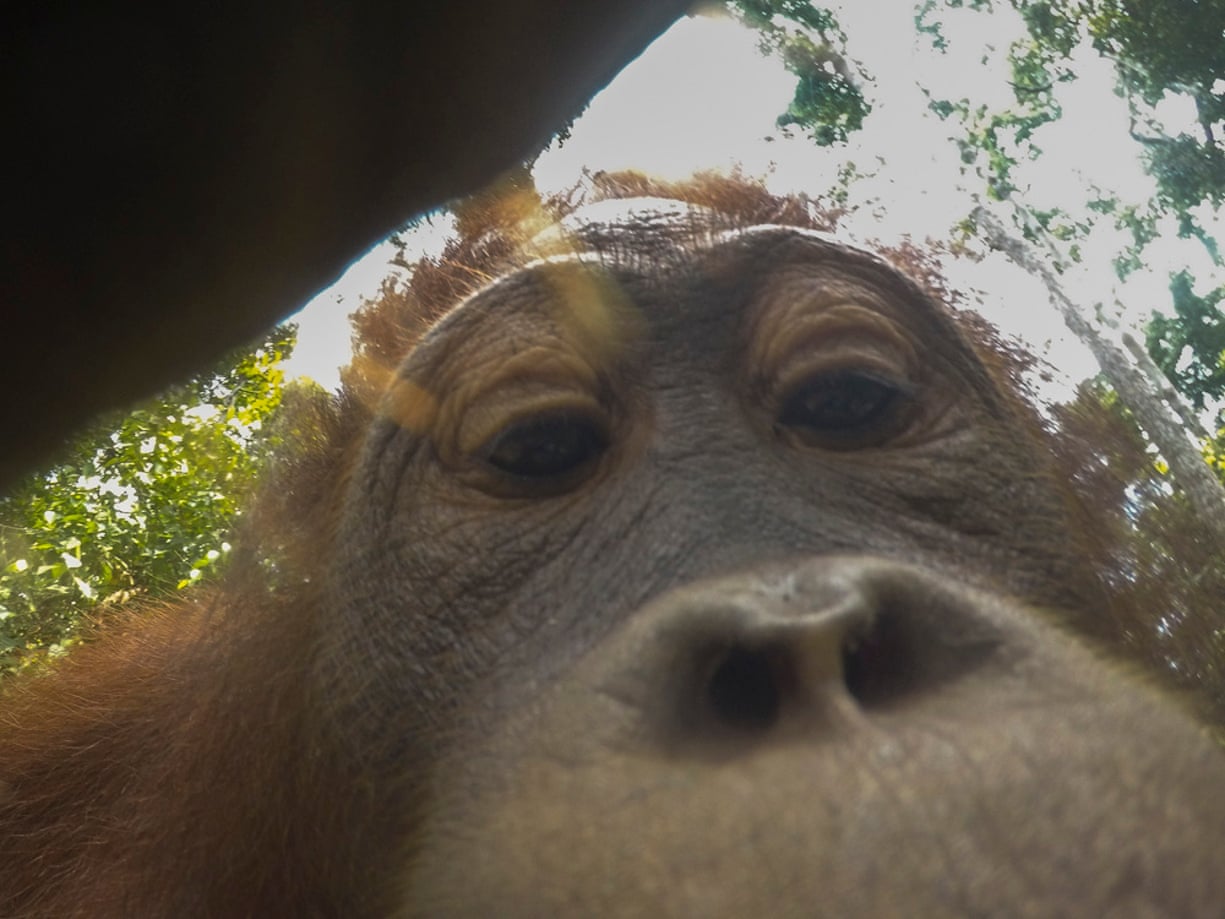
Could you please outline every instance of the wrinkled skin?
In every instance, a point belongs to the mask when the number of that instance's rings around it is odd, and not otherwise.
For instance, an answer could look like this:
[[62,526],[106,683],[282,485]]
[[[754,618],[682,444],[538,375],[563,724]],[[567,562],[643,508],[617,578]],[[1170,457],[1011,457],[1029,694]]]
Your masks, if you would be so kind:
[[404,915],[834,915],[1216,916],[1225,900],[1225,759],[1181,704],[1091,648],[1063,625],[1104,614],[1106,601],[1089,582],[1056,482],[1020,435],[1015,414],[945,315],[883,263],[805,231],[772,227],[725,234],[653,233],[615,224],[579,229],[575,248],[500,279],[447,316],[402,364],[355,468],[327,583],[335,621],[319,666],[352,744],[394,751],[427,737],[431,751],[400,887]]
[[958,916],[1217,917],[1225,900],[1225,759],[1185,700],[1168,695],[1086,637],[1111,616],[1068,501],[1014,403],[946,313],[883,262],[809,231],[779,227],[729,231],[708,211],[592,207],[534,244],[544,257],[495,281],[443,317],[393,371],[368,429],[351,401],[343,477],[332,476],[319,509],[291,486],[310,560],[295,584],[242,586],[167,613],[130,619],[0,699],[0,916],[43,919],[197,916]]

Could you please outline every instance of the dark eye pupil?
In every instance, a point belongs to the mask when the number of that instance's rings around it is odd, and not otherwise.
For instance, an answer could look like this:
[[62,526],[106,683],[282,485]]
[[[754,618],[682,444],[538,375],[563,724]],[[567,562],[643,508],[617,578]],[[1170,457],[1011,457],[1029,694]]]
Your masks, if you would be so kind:
[[899,391],[895,385],[859,372],[835,372],[818,376],[804,383],[784,401],[778,421],[783,425],[834,434],[855,432],[885,420],[898,399]]
[[528,478],[541,478],[561,475],[578,468],[598,456],[608,445],[604,432],[589,419],[567,415],[556,415],[533,419],[511,427],[497,436],[486,452],[486,461],[496,468],[512,475]]

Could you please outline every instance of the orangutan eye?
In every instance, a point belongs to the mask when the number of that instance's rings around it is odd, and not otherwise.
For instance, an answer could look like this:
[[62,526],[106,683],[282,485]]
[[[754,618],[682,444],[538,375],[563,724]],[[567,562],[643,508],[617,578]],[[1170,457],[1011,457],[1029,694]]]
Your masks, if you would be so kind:
[[570,412],[560,412],[535,417],[512,425],[496,435],[483,451],[484,461],[500,471],[520,478],[538,480],[559,477],[575,471],[597,459],[609,445],[608,435],[602,425],[586,415]]
[[871,373],[857,370],[837,370],[818,374],[805,380],[782,399],[778,425],[795,430],[804,436],[815,437],[822,446],[851,448],[870,445],[886,438],[894,431],[901,408],[909,402],[909,393],[900,385]]

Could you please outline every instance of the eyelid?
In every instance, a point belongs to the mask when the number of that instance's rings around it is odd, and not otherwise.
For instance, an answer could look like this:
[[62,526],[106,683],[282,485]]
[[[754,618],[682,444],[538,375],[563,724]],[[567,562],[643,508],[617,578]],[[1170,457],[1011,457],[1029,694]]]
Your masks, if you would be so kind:
[[603,412],[600,394],[604,388],[596,368],[558,342],[537,343],[505,353],[509,343],[503,342],[501,348],[488,348],[480,361],[462,361],[453,356],[433,378],[432,385],[441,398],[430,433],[440,457],[447,465],[462,464],[496,433],[514,420],[547,411],[566,410],[585,412]]
[[794,350],[797,342],[831,342],[841,338],[854,338],[899,343],[906,342],[907,336],[897,321],[873,307],[854,301],[825,302],[818,299],[807,302],[789,303],[777,309],[764,310],[754,330],[754,358],[766,363],[778,363]]
[[574,416],[589,419],[595,424],[607,426],[608,410],[592,395],[570,390],[566,391],[545,391],[526,395],[519,392],[509,399],[486,400],[470,406],[458,423],[456,434],[456,448],[460,457],[481,457],[492,443],[510,429],[537,419],[548,417]]
[[812,376],[825,373],[832,375],[846,374],[860,378],[891,388],[902,398],[912,400],[919,392],[917,385],[908,379],[899,379],[895,374],[879,373],[871,369],[864,369],[858,366],[835,367],[825,371],[819,371]]
[[776,310],[765,311],[761,322],[754,324],[750,355],[751,379],[756,380],[755,388],[767,390],[761,394],[769,400],[801,379],[822,372],[834,372],[842,369],[876,372],[889,382],[912,381],[920,366],[913,342],[899,322],[876,309],[854,301],[827,302],[791,302]]
[[[778,288],[759,307],[750,329],[748,393],[776,434],[780,433],[798,445],[834,450],[851,450],[898,442],[926,427],[929,420],[926,369],[918,354],[916,340],[903,322],[872,292],[842,287],[784,299],[787,288]],[[806,388],[840,384],[837,378],[845,376],[886,387],[892,394],[892,407],[877,426],[860,431],[814,433],[779,422],[794,399],[801,398]]]
[[769,377],[763,395],[766,401],[775,407],[797,389],[819,377],[846,374],[858,376],[891,387],[907,399],[913,399],[920,389],[905,367],[900,366],[898,361],[888,359],[877,350],[858,349],[852,352],[843,351],[833,355],[815,353],[793,361]]

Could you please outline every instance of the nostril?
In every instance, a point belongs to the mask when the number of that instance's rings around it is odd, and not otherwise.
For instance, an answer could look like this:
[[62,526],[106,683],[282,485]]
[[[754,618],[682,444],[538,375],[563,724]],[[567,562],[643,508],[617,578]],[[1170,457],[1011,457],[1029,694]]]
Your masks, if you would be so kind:
[[849,632],[843,640],[841,653],[843,681],[848,692],[863,709],[883,708],[915,699],[952,681],[961,679],[998,654],[1000,643],[998,636],[975,623],[959,623],[950,611],[944,621],[935,625],[910,611],[886,606],[860,628]]
[[616,653],[598,658],[609,670],[598,681],[607,693],[641,715],[644,731],[666,746],[688,754],[736,756],[770,742],[817,736],[860,723],[861,714],[878,714],[886,721],[910,706],[976,674],[984,665],[1010,665],[1003,634],[978,604],[977,595],[913,571],[876,562],[851,565],[843,572],[823,561],[792,576],[735,578],[680,589],[650,605],[626,630]]
[[865,628],[850,632],[844,639],[842,649],[842,668],[844,685],[851,696],[864,708],[884,707],[907,696],[914,689],[918,678],[915,667],[915,649],[904,623],[886,611],[880,611]]
[[706,686],[706,700],[709,711],[720,725],[744,732],[763,732],[772,728],[778,719],[782,702],[782,691],[778,683],[778,674],[770,652],[733,645],[724,655],[714,669]]

